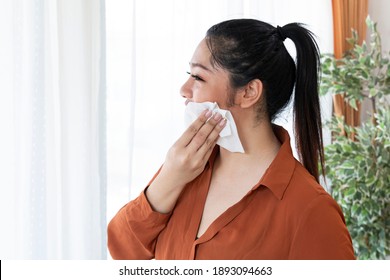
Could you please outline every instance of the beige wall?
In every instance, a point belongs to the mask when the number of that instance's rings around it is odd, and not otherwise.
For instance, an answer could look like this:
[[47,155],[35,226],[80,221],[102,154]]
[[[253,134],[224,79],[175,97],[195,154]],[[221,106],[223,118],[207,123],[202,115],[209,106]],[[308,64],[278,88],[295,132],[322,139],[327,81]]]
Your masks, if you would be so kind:
[[[378,30],[381,35],[382,45],[382,49],[385,54],[389,57],[390,47],[390,0],[368,0],[368,6],[369,14],[373,21],[378,23]],[[372,110],[371,102],[365,101],[362,107],[362,121],[366,120],[368,117],[366,112]]]
[[373,21],[378,23],[378,29],[381,34],[382,43],[383,51],[389,54],[390,48],[390,0],[368,0],[368,6],[369,14]]

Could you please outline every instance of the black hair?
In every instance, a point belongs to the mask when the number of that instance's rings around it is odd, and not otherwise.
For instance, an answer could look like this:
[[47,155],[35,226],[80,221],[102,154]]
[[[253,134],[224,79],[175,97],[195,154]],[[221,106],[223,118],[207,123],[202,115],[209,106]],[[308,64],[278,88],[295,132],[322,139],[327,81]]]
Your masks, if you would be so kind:
[[[319,65],[319,51],[313,34],[300,23],[292,23],[276,28],[267,23],[253,19],[236,19],[222,22],[211,27],[206,34],[206,42],[211,53],[211,63],[228,71],[230,75],[230,85],[232,89],[238,89],[245,86],[254,79],[259,79],[263,84],[263,95],[257,107],[257,115],[259,120],[265,116],[272,122],[289,103],[294,95],[294,129],[298,154],[302,163],[309,172],[319,181],[318,162],[320,165],[324,176],[324,159],[321,116],[318,89]],[[296,64],[289,54],[283,42],[286,37],[294,42],[296,49]],[[233,106],[234,96],[230,96],[228,103]]]

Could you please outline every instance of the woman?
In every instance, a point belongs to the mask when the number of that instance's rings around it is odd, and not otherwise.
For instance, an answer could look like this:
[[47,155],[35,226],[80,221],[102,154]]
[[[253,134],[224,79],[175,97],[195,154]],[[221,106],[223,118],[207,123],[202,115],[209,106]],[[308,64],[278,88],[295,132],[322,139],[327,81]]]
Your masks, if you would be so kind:
[[[215,144],[227,121],[220,114],[205,110],[190,126],[171,148],[162,167],[139,197],[122,208],[108,226],[108,247],[113,258],[122,259],[355,259],[351,242],[340,208],[319,184],[318,162],[324,167],[318,85],[319,54],[317,46],[310,31],[295,23],[276,28],[266,23],[249,18],[222,22],[210,28],[198,46],[190,62],[190,77],[182,87],[181,94],[188,102],[216,102],[220,108],[229,110],[233,116],[245,153],[233,153]],[[302,164],[293,158],[288,132],[272,123],[278,113],[287,106],[293,95],[294,119],[297,148]],[[287,37],[294,42],[297,54],[296,65],[287,51],[283,42]]]

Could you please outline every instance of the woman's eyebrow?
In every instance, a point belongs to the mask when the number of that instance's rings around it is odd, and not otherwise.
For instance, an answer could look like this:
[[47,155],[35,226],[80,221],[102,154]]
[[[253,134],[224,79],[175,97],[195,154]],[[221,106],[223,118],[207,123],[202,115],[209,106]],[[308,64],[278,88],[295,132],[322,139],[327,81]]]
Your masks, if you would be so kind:
[[193,62],[189,62],[190,66],[193,67],[198,67],[210,72],[214,72],[212,70],[200,63]]

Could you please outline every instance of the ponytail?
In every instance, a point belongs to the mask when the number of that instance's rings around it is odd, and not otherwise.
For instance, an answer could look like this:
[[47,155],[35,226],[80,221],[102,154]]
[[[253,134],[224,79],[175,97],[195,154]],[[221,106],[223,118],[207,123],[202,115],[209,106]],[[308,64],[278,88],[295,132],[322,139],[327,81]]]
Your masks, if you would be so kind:
[[323,177],[325,175],[324,166],[324,156],[322,130],[322,126],[318,88],[318,82],[320,61],[318,47],[311,32],[297,23],[286,24],[282,29],[285,35],[294,42],[296,49],[296,75],[294,105],[294,128],[296,143],[298,154],[302,163],[309,172],[319,181],[319,176],[318,163],[320,163]]

